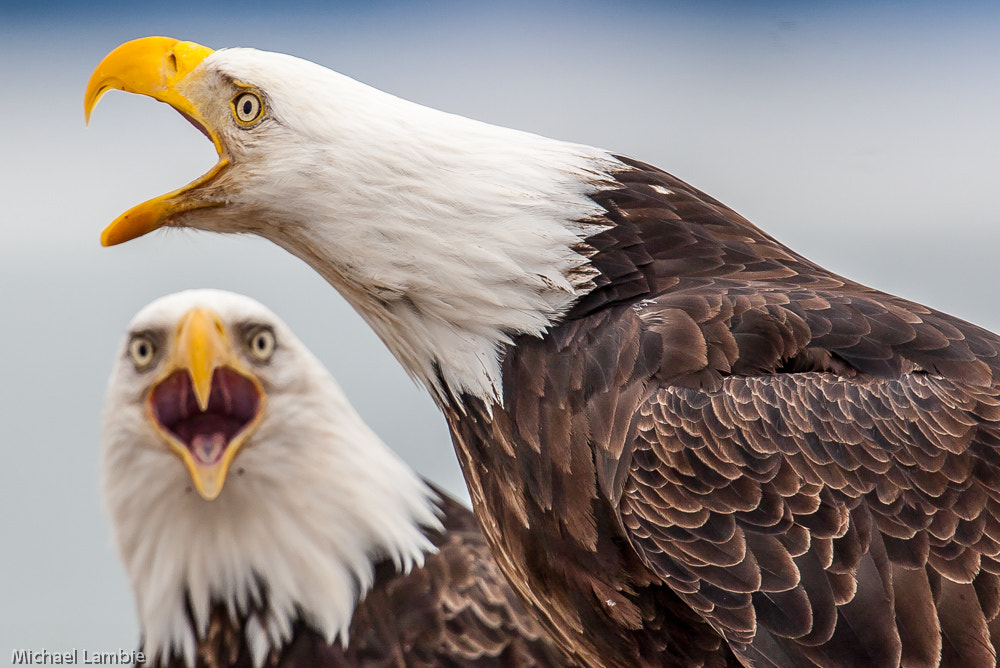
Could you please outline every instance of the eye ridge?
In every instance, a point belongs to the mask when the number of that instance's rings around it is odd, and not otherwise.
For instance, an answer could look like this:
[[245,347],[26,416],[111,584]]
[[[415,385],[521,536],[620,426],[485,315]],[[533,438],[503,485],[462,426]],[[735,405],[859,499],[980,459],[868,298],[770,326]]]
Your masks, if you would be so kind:
[[254,123],[262,117],[263,113],[263,101],[259,95],[250,91],[245,91],[238,94],[232,101],[234,116],[239,123],[245,126]]

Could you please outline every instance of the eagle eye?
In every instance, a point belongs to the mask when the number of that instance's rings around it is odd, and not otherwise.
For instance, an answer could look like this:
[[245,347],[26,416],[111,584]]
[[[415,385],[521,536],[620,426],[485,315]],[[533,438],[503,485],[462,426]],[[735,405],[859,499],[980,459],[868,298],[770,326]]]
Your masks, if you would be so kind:
[[128,349],[129,354],[136,369],[141,371],[147,368],[152,362],[156,354],[156,347],[152,340],[148,337],[143,335],[138,335],[131,339]]
[[254,359],[260,362],[267,362],[273,354],[276,347],[276,342],[274,333],[269,327],[263,326],[255,329],[251,332],[246,341],[247,348]]
[[243,125],[248,125],[258,120],[262,116],[263,110],[263,103],[259,95],[253,92],[246,91],[239,94],[232,100],[233,109],[236,120]]

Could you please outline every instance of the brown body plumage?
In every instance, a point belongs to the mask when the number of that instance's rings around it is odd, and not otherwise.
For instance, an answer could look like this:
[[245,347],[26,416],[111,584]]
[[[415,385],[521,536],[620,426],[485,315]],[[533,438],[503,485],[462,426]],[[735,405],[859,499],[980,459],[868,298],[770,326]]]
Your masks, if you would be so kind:
[[[682,620],[674,595],[723,634],[735,651],[756,666],[993,666],[1000,599],[1000,454],[999,337],[972,324],[838,277],[795,254],[716,201],[655,168],[631,161],[631,169],[617,175],[621,187],[597,195],[613,227],[588,241],[597,251],[591,262],[603,272],[597,287],[543,340],[523,336],[505,352],[503,409],[465,400],[471,415],[447,411],[476,508],[509,576],[558,629],[570,629],[583,659],[595,665],[711,665],[712,631],[697,627],[665,634],[663,614]],[[560,557],[538,559],[537,545]]]

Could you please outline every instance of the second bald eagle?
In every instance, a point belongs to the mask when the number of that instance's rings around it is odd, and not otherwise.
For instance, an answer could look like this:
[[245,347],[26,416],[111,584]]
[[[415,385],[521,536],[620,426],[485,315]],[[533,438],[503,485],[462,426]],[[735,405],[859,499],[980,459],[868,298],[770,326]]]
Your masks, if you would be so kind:
[[167,296],[148,305],[133,319],[112,373],[103,419],[102,489],[119,549],[134,591],[148,666],[203,668],[438,667],[562,666],[568,664],[526,611],[497,570],[471,512],[443,494],[437,494],[383,444],[354,411],[329,373],[275,314],[248,297],[215,290],[194,290]]

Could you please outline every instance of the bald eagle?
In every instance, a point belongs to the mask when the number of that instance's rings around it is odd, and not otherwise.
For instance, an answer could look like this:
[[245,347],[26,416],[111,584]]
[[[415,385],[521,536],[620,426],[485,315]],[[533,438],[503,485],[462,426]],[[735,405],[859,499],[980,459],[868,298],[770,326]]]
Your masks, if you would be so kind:
[[101,487],[123,563],[133,588],[143,635],[143,652],[152,664],[164,666],[455,666],[568,665],[500,575],[470,511],[417,476],[362,422],[327,371],[274,313],[247,297],[212,289],[177,293],[154,301],[136,315],[120,348],[108,388],[102,431]]
[[241,48],[218,50],[163,37],[122,44],[98,66],[85,92],[87,114],[104,91],[115,88],[151,96],[175,107],[214,141],[220,161],[192,184],[128,210],[104,231],[103,243],[118,244],[164,226],[258,233],[305,260],[350,301],[414,378],[429,390],[446,415],[475,509],[501,570],[558,641],[582,663],[595,666],[725,665],[727,645],[745,666],[993,666],[1000,641],[1000,338],[972,324],[833,274],[779,243],[725,205],[656,167],[606,151],[497,127],[412,104],[292,56]]

